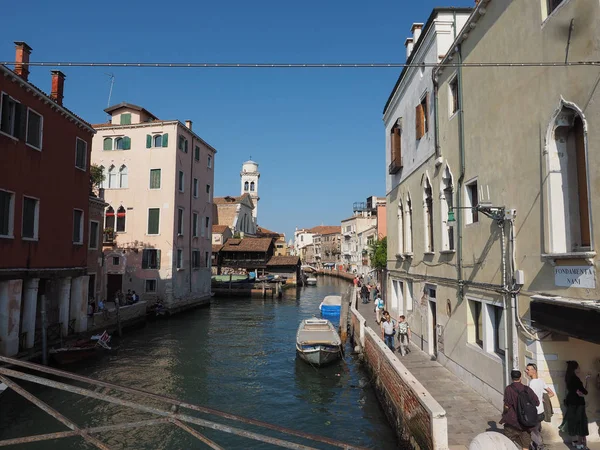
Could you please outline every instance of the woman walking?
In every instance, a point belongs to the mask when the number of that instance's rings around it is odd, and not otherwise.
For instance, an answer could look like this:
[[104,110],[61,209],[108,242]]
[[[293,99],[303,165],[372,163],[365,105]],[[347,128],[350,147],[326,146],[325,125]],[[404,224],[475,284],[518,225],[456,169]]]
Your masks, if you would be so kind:
[[572,442],[576,449],[581,450],[589,450],[586,444],[586,438],[589,434],[588,425],[588,421],[585,409],[585,398],[584,396],[588,394],[587,385],[590,375],[585,376],[585,386],[580,379],[580,369],[579,364],[575,361],[567,361],[567,368],[565,378],[567,390],[567,395],[565,400],[566,410],[562,424],[559,426],[559,430],[566,433],[574,438]]

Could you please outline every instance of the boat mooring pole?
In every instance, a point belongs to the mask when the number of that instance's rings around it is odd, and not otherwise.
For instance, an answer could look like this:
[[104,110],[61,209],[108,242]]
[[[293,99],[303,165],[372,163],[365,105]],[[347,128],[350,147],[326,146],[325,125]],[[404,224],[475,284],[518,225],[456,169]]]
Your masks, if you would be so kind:
[[350,288],[342,295],[342,300],[340,318],[340,335],[342,344],[345,344],[347,339],[348,322],[349,304],[350,306],[351,297]]
[[118,296],[119,295],[116,295],[115,300],[116,313],[117,323],[117,329],[119,337],[122,337],[122,332],[120,316],[120,300]]
[[47,326],[48,328],[47,318],[46,295],[42,294],[40,297],[40,303],[41,301],[40,309],[42,325],[42,361],[44,365],[48,365],[48,360],[47,337]]

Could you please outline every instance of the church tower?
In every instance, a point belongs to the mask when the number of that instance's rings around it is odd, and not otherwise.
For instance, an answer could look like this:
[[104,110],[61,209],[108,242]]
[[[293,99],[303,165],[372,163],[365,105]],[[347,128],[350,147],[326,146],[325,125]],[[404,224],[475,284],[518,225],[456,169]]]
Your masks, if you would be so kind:
[[257,217],[258,203],[260,199],[258,195],[258,185],[260,176],[257,163],[251,160],[244,162],[240,175],[241,177],[241,195],[248,193],[252,199],[254,204],[253,217],[256,224],[257,222]]

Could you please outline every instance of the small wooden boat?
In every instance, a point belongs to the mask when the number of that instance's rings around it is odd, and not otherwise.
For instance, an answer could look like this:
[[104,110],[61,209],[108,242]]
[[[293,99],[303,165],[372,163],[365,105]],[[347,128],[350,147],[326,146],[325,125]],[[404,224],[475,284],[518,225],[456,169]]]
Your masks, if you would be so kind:
[[317,278],[315,277],[309,277],[308,279],[307,277],[306,283],[307,285],[312,286],[317,285]]
[[313,318],[303,320],[298,328],[296,340],[296,345],[297,355],[303,360],[312,365],[321,366],[331,363],[341,358],[342,354],[341,340],[334,326],[329,320]]
[[105,330],[102,334],[91,336],[90,339],[84,339],[76,341],[73,344],[58,348],[50,349],[49,352],[50,357],[57,363],[61,365],[68,364],[84,360],[98,356],[111,348],[108,344],[110,341],[111,337]]

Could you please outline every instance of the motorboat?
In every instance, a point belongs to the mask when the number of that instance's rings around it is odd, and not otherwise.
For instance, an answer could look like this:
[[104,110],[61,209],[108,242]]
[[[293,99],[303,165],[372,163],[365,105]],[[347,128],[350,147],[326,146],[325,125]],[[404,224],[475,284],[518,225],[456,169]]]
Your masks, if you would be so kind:
[[341,340],[334,326],[329,320],[323,319],[312,318],[303,320],[300,324],[297,332],[296,341],[296,354],[303,360],[312,365],[321,366],[331,363],[341,358],[342,354],[342,349]]
[[101,334],[92,336],[88,339],[79,340],[70,345],[62,346],[64,347],[50,349],[49,352],[50,357],[57,363],[62,365],[77,362],[95,357],[112,348],[108,345],[112,337],[105,331]]
[[308,277],[306,281],[306,284],[310,286],[318,285],[317,284],[317,278],[315,277]]
[[338,295],[329,295],[331,296],[326,296],[319,306],[320,311],[323,316],[340,316],[341,310],[342,296]]

